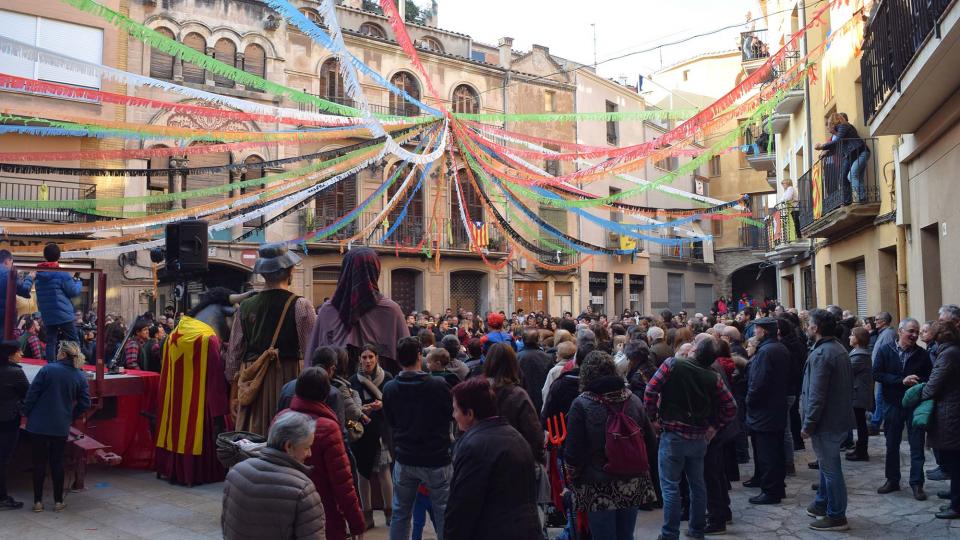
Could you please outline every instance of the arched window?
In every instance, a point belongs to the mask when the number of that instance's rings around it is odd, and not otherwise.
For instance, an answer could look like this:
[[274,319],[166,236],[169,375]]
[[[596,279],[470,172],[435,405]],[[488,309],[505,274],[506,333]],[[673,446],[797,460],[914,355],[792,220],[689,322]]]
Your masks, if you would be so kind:
[[[241,182],[263,178],[264,174],[263,167],[250,167],[249,165],[263,163],[264,160],[259,156],[253,155],[244,159],[245,168],[241,178]],[[263,215],[243,224],[244,229],[258,227],[264,223]],[[263,185],[254,185],[247,187],[242,187],[240,191],[243,194],[256,191],[262,189]]]
[[[183,77],[185,82],[200,84],[204,84],[206,75],[204,69],[194,64],[184,61],[183,64]],[[201,53],[206,55],[206,41],[202,35],[195,33],[189,33],[183,40],[184,45]]]
[[[244,71],[262,78],[266,78],[266,54],[264,49],[260,45],[254,44],[250,44],[244,49],[243,68]],[[257,87],[248,86],[247,90],[260,91]]]
[[[236,50],[236,45],[231,41],[225,38],[216,41],[214,52],[214,58],[219,61],[224,63],[235,68],[237,59]],[[231,79],[218,75],[214,75],[214,79],[216,87],[234,88],[235,82]]]
[[321,65],[320,74],[320,91],[323,98],[332,101],[339,103],[344,103],[345,97],[343,80],[339,68],[339,64],[338,60],[334,58],[330,58]]
[[455,113],[464,113],[475,114],[479,113],[479,96],[473,88],[467,85],[458,85],[453,92],[453,108]]
[[[312,22],[318,26],[323,27],[323,23],[322,18],[317,11],[308,8],[304,8],[299,11]],[[295,26],[291,25],[290,28],[300,30]]]
[[369,22],[365,22],[360,25],[359,31],[361,34],[376,38],[382,39],[386,39],[386,33],[382,27],[375,23]]
[[[162,79],[173,79],[174,57],[156,48],[151,48],[150,59],[150,77]],[[156,32],[170,39],[175,39],[173,32],[165,28],[156,28]]]
[[[415,99],[420,100],[421,97],[419,84],[413,75],[404,71],[400,71],[393,76],[390,81],[393,85],[399,88]],[[390,110],[392,115],[415,116],[417,113],[418,107],[412,103],[408,103],[404,98],[391,93],[389,98]]]
[[443,46],[437,39],[428,36],[423,38],[420,42],[420,47],[427,50],[439,53],[444,53],[445,51]]

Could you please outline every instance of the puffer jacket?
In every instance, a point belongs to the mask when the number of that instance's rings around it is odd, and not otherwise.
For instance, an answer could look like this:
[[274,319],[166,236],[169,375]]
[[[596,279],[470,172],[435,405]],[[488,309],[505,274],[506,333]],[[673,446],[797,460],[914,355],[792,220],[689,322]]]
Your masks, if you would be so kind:
[[953,343],[939,344],[937,360],[930,377],[921,394],[921,399],[933,399],[935,403],[935,409],[931,423],[928,427],[928,442],[931,447],[940,450],[960,450],[960,346]]
[[934,403],[932,399],[921,400],[922,391],[926,383],[921,383],[909,388],[904,395],[901,404],[904,408],[913,411],[911,421],[912,427],[926,430],[929,424],[934,408]]
[[364,520],[352,478],[350,465],[336,415],[326,404],[295,397],[291,403],[290,410],[307,414],[316,421],[315,438],[307,464],[312,467],[309,475],[320,495],[324,507],[327,537],[333,539],[345,538],[348,534],[343,522],[348,523],[351,534],[355,535],[364,532]]
[[284,452],[271,448],[264,448],[260,457],[247,459],[234,466],[227,475],[224,490],[221,521],[224,540],[298,539],[325,540],[326,536],[324,530],[325,521],[321,499],[309,475],[310,469]]
[[19,419],[22,402],[27,393],[29,386],[28,380],[21,366],[16,363],[6,362],[0,364],[0,423]]
[[68,272],[57,271],[55,267],[44,267],[45,263],[40,263],[35,281],[36,286],[37,302],[44,324],[48,326],[57,325],[73,322],[75,318],[73,305],[69,299],[80,295],[82,288],[80,280],[73,278]]
[[567,424],[568,434],[564,448],[565,461],[577,470],[573,481],[577,483],[607,483],[626,479],[622,476],[615,476],[603,471],[603,467],[606,463],[605,445],[608,408],[598,400],[602,397],[616,406],[620,403],[624,403],[624,411],[644,432],[648,459],[653,460],[657,450],[657,440],[651,424],[644,410],[642,400],[624,388],[623,378],[607,376],[596,380],[585,392],[575,399],[567,416]]

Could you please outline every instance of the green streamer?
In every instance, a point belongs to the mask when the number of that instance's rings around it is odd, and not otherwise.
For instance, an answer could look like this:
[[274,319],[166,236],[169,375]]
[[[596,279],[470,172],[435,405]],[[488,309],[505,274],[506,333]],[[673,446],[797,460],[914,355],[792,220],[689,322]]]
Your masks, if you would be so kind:
[[[213,73],[249,87],[256,88],[277,95],[283,95],[298,103],[313,104],[319,109],[337,115],[355,117],[359,117],[363,114],[357,109],[339,104],[278,84],[224,63],[169,38],[115,11],[92,0],[60,0],[71,6],[100,18],[154,49],[184,60]],[[403,117],[373,113],[375,117],[382,119],[403,119]]]
[[333,166],[376,148],[383,147],[383,142],[362,148],[324,162],[299,168],[279,174],[266,176],[262,178],[176,193],[169,193],[160,195],[69,200],[42,200],[31,201],[11,199],[0,199],[0,208],[18,208],[41,209],[45,208],[68,209],[84,209],[95,208],[99,206],[120,206],[178,201],[183,199],[216,195],[239,189],[292,179],[301,176]]
[[596,121],[600,122],[619,121],[663,120],[683,120],[689,118],[697,113],[698,109],[688,109],[631,111],[613,112],[559,113],[517,114],[486,113],[482,114],[462,113],[453,113],[454,118],[483,122],[559,122],[582,121]]

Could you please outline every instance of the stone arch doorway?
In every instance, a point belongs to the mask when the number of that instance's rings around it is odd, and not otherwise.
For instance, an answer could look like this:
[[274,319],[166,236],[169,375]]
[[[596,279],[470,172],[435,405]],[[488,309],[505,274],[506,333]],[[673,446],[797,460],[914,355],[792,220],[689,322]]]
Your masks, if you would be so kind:
[[759,303],[765,298],[777,298],[776,266],[763,263],[753,263],[740,268],[733,272],[731,277],[732,285],[732,298],[738,299],[744,292]]

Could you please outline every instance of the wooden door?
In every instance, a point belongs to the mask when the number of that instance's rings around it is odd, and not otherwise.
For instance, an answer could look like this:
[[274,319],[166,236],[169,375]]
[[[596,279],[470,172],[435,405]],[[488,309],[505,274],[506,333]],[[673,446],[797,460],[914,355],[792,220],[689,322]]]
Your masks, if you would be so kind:
[[527,313],[539,311],[547,311],[547,283],[540,281],[517,281],[515,288],[515,302],[517,310],[523,309]]
[[417,310],[417,280],[419,272],[413,270],[399,269],[391,272],[391,298],[398,304],[405,316]]

